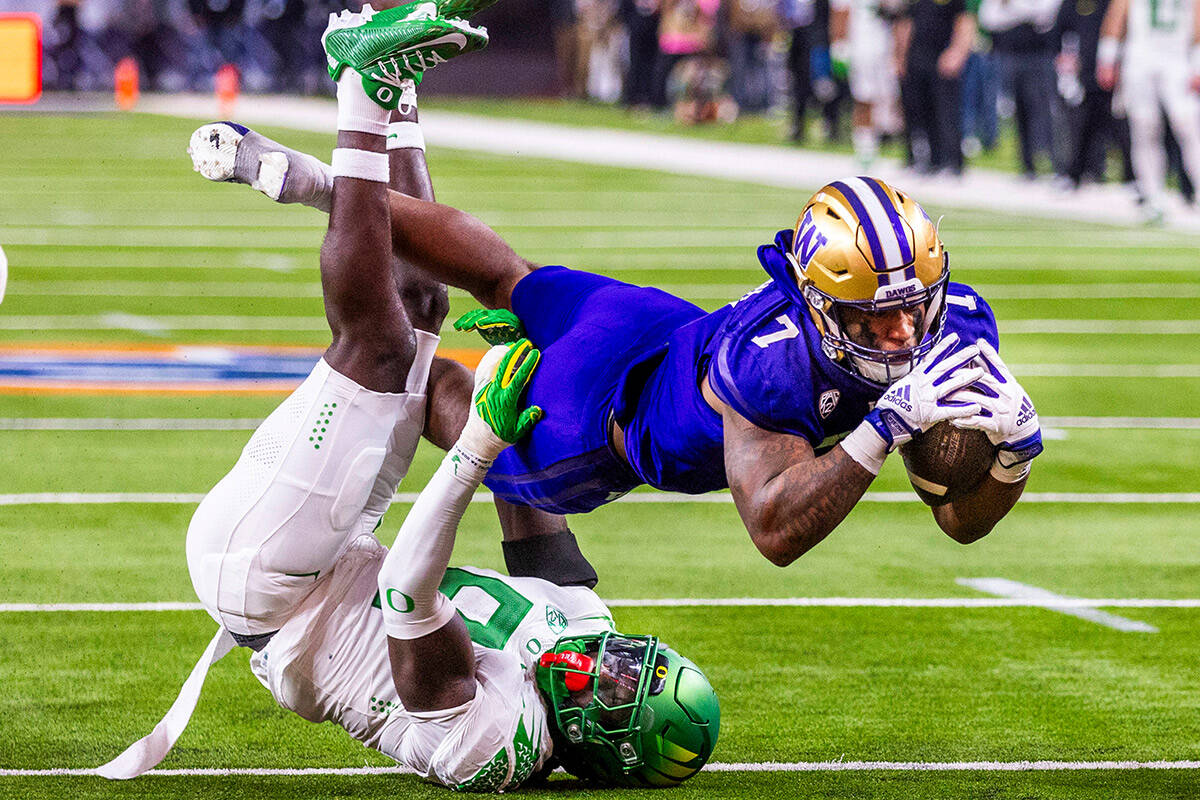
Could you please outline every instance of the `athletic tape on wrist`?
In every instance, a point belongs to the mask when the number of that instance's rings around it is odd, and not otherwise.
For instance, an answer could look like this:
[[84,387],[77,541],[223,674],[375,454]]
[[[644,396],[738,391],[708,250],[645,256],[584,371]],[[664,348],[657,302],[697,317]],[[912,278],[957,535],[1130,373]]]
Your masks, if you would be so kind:
[[390,122],[387,132],[387,150],[414,148],[425,151],[425,142],[422,130],[418,122],[408,121]]
[[390,178],[389,164],[387,154],[348,148],[335,148],[333,152],[331,162],[333,176],[353,178],[384,183],[388,183]]
[[1102,66],[1113,66],[1119,60],[1121,45],[1121,40],[1114,37],[1105,37],[1099,40],[1097,51],[1097,63]]
[[887,442],[880,436],[869,422],[865,420],[840,442],[841,448],[857,463],[872,474],[877,476],[881,469],[887,455]]
[[1000,464],[998,460],[993,463],[989,473],[991,476],[998,481],[1011,484],[1020,482],[1028,476],[1031,466],[1031,462],[1027,461],[1011,467],[1006,467]]

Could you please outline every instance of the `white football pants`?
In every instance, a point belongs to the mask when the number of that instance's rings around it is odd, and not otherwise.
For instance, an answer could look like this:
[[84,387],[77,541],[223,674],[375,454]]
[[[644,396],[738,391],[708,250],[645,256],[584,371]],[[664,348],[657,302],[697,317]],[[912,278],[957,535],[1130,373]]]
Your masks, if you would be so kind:
[[1189,71],[1186,59],[1173,59],[1161,57],[1129,59],[1123,69],[1122,90],[1129,120],[1132,146],[1132,160],[1139,191],[1154,208],[1162,208],[1165,191],[1166,156],[1163,144],[1162,110],[1165,110],[1172,131],[1180,146],[1184,168],[1195,185],[1200,185],[1200,98],[1189,89]]

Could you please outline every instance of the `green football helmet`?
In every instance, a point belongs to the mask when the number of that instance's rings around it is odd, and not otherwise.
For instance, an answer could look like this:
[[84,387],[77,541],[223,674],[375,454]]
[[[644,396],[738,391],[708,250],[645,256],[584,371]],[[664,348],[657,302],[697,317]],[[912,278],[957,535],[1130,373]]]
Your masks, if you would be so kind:
[[651,636],[633,636],[608,632],[560,639],[540,660],[535,677],[548,705],[556,759],[569,772],[581,778],[615,786],[660,787],[676,785],[696,774],[710,757],[717,741],[720,713],[717,697],[706,677],[695,664]]

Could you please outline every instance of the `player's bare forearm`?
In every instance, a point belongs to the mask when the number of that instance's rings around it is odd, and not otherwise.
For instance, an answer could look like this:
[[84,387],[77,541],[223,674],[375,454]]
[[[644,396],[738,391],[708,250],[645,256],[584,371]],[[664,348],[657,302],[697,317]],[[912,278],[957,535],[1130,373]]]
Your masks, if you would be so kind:
[[479,219],[458,209],[392,192],[390,198],[392,243],[397,256],[407,259],[443,282],[469,291],[480,303],[490,308],[509,308],[511,292],[517,281],[535,267],[517,254],[497,233]]
[[1100,38],[1123,39],[1125,34],[1129,9],[1128,0],[1112,0],[1106,11],[1101,25]]
[[1014,506],[1023,492],[1026,480],[1015,483],[1005,483],[988,476],[978,490],[973,494],[956,502],[934,507],[932,512],[939,526],[946,534],[959,543],[970,544],[988,534],[994,527]]
[[736,506],[754,544],[767,559],[779,566],[786,566],[823,540],[846,516],[863,495],[875,476],[861,466],[838,446],[818,458],[811,445],[801,437],[775,433],[759,428],[729,409],[725,409],[725,463],[727,476]]

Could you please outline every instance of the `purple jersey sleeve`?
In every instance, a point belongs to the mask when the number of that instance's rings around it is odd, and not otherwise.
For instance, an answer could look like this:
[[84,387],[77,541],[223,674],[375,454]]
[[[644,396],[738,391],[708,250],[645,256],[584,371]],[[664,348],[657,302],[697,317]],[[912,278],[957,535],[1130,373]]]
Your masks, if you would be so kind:
[[996,321],[991,307],[968,285],[952,282],[948,284],[946,298],[947,308],[946,333],[957,333],[963,346],[969,345],[982,338],[999,351],[999,341]]

